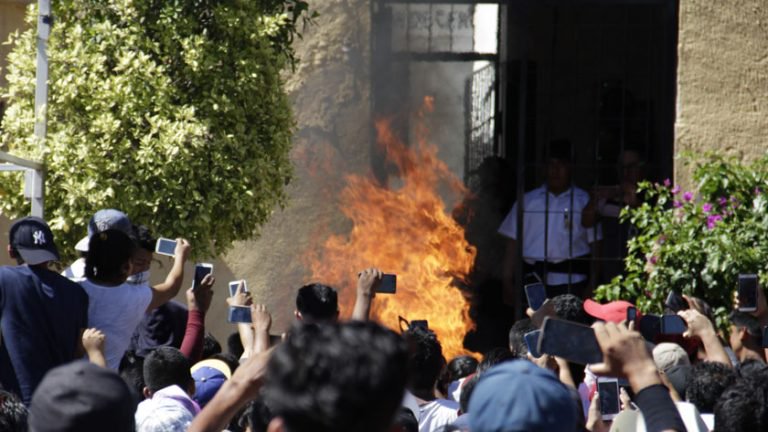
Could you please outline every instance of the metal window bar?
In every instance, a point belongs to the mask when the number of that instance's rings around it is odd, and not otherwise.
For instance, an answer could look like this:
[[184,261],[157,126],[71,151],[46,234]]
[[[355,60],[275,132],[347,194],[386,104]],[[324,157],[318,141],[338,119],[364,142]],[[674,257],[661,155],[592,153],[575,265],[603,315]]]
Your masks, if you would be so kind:
[[465,159],[465,184],[471,188],[478,186],[479,177],[474,174],[486,158],[496,155],[495,149],[496,97],[496,65],[492,63],[471,74],[471,78],[467,80],[465,95],[467,100],[466,115],[468,120]]
[[0,164],[0,171],[7,172],[16,172],[21,171],[25,172],[25,185],[24,196],[31,200],[31,215],[44,218],[44,186],[45,174],[44,165],[38,162],[25,159],[14,156],[5,152],[0,151],[0,161],[5,162]]

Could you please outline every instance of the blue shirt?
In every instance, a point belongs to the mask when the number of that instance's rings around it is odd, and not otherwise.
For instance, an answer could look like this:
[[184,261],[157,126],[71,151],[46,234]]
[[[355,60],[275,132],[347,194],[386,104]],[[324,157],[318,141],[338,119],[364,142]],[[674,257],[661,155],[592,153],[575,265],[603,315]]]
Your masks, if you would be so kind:
[[50,270],[23,265],[14,267],[0,267],[0,330],[2,334],[0,345],[0,382],[4,388],[19,395],[27,406],[37,386],[48,371],[57,366],[74,360],[82,329],[87,328],[88,296],[79,285]]

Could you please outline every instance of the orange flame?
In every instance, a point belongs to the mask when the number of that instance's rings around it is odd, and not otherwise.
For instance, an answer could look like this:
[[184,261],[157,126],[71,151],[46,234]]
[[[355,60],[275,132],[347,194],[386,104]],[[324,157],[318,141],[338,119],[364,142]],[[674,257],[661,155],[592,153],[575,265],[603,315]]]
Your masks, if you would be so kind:
[[410,320],[425,319],[441,341],[446,359],[464,353],[463,337],[473,326],[468,314],[469,302],[455,284],[465,282],[474,262],[476,251],[465,239],[464,230],[446,211],[446,205],[437,191],[441,189],[461,198],[468,192],[463,184],[437,156],[437,147],[428,141],[428,131],[425,125],[425,112],[432,112],[434,100],[428,96],[418,117],[415,146],[409,148],[392,132],[390,119],[375,121],[378,143],[385,150],[388,160],[398,168],[400,175],[397,188],[389,188],[368,177],[353,175],[346,176],[346,185],[340,195],[340,209],[353,225],[348,235],[334,235],[325,240],[321,253],[309,258],[312,280],[324,281],[340,289],[342,313],[348,316],[354,301],[354,272],[374,265],[386,273],[396,273],[398,278],[397,294],[393,295],[378,294],[374,301],[372,315],[379,322],[394,329],[399,327],[398,315]]

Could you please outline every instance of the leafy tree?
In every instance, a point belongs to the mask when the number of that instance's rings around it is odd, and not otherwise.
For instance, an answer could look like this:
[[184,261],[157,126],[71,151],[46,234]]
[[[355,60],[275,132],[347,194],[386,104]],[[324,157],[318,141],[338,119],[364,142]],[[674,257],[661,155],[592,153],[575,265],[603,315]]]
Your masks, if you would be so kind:
[[[54,25],[49,45],[50,74],[47,141],[42,151],[34,136],[34,107],[36,8],[31,5],[27,17],[29,30],[11,35],[13,49],[8,59],[6,100],[8,105],[0,127],[2,148],[16,155],[46,162],[46,216],[67,251],[84,234],[87,221],[98,208],[121,208],[135,221],[149,225],[163,236],[185,236],[193,242],[198,255],[224,252],[234,241],[256,235],[275,207],[286,202],[284,188],[292,176],[289,154],[294,123],[282,76],[296,62],[292,45],[301,24],[310,19],[306,2],[293,0],[59,0],[53,2]],[[0,174],[0,212],[13,219],[29,212],[29,205],[22,196],[22,175]]]
[[727,314],[733,307],[733,293],[740,273],[758,273],[763,287],[768,284],[768,194],[768,155],[750,164],[715,156],[710,156],[695,163],[694,178],[698,189],[697,193],[683,191],[667,182],[660,184],[645,183],[641,185],[649,199],[640,208],[623,210],[622,220],[631,222],[640,232],[628,244],[629,253],[625,261],[625,275],[616,277],[610,284],[599,287],[596,296],[610,300],[623,299],[635,300],[640,311],[659,313],[670,290],[703,298],[713,307],[719,326],[726,329]]

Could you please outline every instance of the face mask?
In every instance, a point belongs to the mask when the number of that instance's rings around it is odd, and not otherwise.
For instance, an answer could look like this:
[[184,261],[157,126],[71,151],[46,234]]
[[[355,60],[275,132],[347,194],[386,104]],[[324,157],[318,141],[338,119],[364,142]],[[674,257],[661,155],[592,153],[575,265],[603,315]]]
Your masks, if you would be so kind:
[[140,285],[148,283],[150,275],[150,271],[145,271],[140,273],[134,274],[127,278],[127,283],[135,285]]

